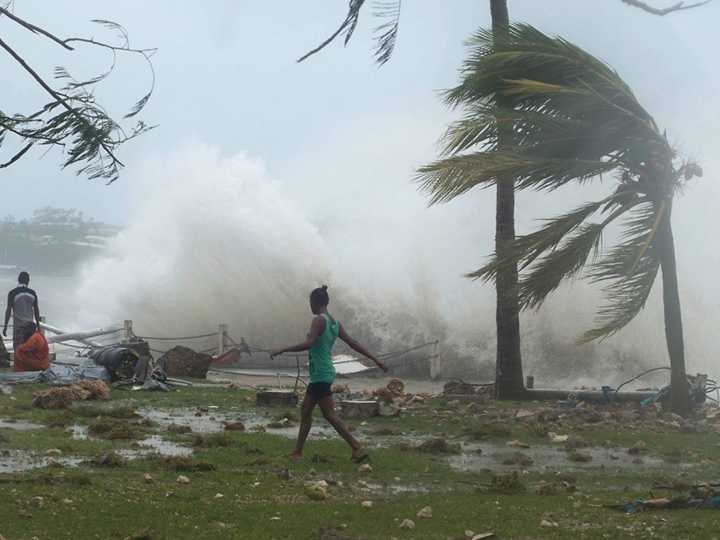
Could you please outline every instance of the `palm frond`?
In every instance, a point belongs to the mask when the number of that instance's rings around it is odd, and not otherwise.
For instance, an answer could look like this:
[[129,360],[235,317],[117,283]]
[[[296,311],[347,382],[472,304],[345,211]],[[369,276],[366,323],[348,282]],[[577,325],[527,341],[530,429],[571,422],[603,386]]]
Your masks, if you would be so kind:
[[390,18],[390,21],[379,26],[375,29],[377,46],[375,54],[376,60],[379,65],[385,64],[390,58],[394,50],[399,27],[401,4],[401,0],[397,0],[393,2],[376,2],[374,16],[379,17]]
[[577,277],[586,264],[591,254],[597,254],[600,247],[604,224],[585,224],[580,229],[578,233],[564,240],[561,247],[552,251],[535,265],[519,282],[519,297],[520,305],[524,308],[536,308],[554,291],[565,281]]
[[359,19],[360,11],[366,0],[350,0],[348,12],[345,19],[338,29],[327,39],[317,47],[307,53],[297,60],[298,63],[303,61],[309,57],[315,54],[323,49],[332,42],[339,36],[345,33],[345,46],[348,43],[358,23]]
[[545,220],[547,224],[533,233],[516,238],[513,242],[508,242],[496,253],[484,267],[465,276],[469,278],[488,281],[496,277],[498,269],[504,266],[520,265],[522,270],[544,254],[555,249],[563,240],[566,236],[582,226],[583,222],[587,219],[606,203],[607,199],[600,201],[585,204],[571,212],[549,220]]
[[633,210],[632,216],[626,223],[626,229],[621,236],[621,242],[591,269],[589,276],[592,282],[611,281],[604,289],[608,303],[600,308],[594,328],[584,334],[583,341],[588,341],[609,336],[619,331],[631,321],[643,308],[649,295],[660,265],[659,247],[651,237],[657,213],[653,205],[644,205]]

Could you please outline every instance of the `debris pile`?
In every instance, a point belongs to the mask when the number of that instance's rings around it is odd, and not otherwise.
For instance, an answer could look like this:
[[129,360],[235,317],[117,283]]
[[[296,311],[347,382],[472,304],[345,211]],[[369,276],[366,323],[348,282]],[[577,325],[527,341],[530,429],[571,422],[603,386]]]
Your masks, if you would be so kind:
[[160,367],[168,376],[187,377],[201,379],[205,379],[210,365],[214,358],[207,354],[196,352],[189,348],[182,346],[177,346],[166,352],[156,363],[156,368]]
[[92,381],[85,380],[74,383],[68,387],[54,387],[48,390],[38,392],[34,393],[35,398],[32,404],[35,407],[46,409],[68,409],[73,407],[73,402],[83,400],[109,400],[110,396],[109,389],[103,381],[99,380]]

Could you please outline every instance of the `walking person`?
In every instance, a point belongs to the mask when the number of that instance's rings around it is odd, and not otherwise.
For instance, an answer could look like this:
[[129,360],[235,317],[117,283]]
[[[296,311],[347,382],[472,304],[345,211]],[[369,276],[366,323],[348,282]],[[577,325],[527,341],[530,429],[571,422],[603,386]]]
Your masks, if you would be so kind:
[[40,322],[40,314],[38,304],[38,298],[36,292],[29,288],[30,277],[28,273],[24,271],[18,275],[18,286],[10,291],[8,295],[8,302],[5,317],[3,331],[3,336],[7,336],[7,329],[11,314],[13,315],[13,350],[26,341],[24,327],[29,323],[36,323],[38,326]]
[[334,410],[331,388],[336,374],[331,355],[333,344],[338,337],[346,343],[354,350],[374,361],[377,366],[387,373],[389,367],[348,334],[340,322],[328,312],[329,297],[326,285],[313,290],[310,296],[310,309],[315,316],[312,321],[310,330],[305,341],[298,344],[273,350],[270,354],[271,359],[286,352],[309,351],[309,362],[310,382],[307,388],[301,411],[301,422],[297,442],[294,450],[285,456],[291,459],[301,461],[304,445],[312,424],[312,414],[316,404],[320,409],[323,416],[352,448],[351,461],[359,463],[370,457],[364,453],[365,447],[356,440]]

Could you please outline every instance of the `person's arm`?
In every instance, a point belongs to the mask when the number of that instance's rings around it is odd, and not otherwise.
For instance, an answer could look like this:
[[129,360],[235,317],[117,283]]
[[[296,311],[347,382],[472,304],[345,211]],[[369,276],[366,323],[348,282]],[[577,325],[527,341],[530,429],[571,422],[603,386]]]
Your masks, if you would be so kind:
[[38,323],[38,329],[41,321],[39,307],[37,295],[36,294],[35,299],[35,300],[33,304],[33,309],[35,314],[36,320],[37,325]]
[[326,323],[324,317],[320,316],[316,316],[312,322],[310,331],[305,341],[291,346],[275,349],[270,354],[271,361],[276,356],[280,355],[286,352],[299,352],[309,350],[312,346],[316,338],[324,331]]
[[7,336],[7,329],[9,322],[11,314],[12,308],[12,298],[9,293],[8,296],[8,303],[7,308],[5,314],[4,324],[3,331],[3,336]]
[[349,335],[340,323],[339,334],[339,338],[341,339],[346,343],[354,350],[374,361],[378,367],[380,367],[386,374],[389,369],[387,364],[375,356],[356,340]]

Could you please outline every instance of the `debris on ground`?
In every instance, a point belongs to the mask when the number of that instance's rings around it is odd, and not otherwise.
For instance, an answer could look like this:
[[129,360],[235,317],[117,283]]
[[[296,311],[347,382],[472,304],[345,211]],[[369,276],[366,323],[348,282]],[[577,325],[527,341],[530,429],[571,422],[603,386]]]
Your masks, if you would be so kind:
[[310,499],[316,501],[320,501],[326,499],[326,490],[318,485],[314,485],[309,488],[305,491],[305,495]]
[[418,519],[425,518],[431,518],[432,516],[432,510],[430,506],[427,506],[419,511],[416,516]]
[[322,524],[319,530],[314,533],[315,540],[364,540],[362,537],[348,532],[344,530],[344,526],[338,527],[332,527],[326,524]]
[[406,519],[400,524],[399,528],[406,530],[412,530],[416,527],[415,526],[414,522],[408,519]]
[[532,458],[523,453],[519,451],[514,453],[511,457],[502,462],[505,465],[511,465],[516,464],[524,467],[533,465],[534,462]]
[[387,383],[386,387],[391,393],[395,397],[403,396],[405,393],[405,385],[400,379],[394,378]]
[[493,477],[491,484],[492,490],[503,493],[517,493],[526,492],[527,490],[526,486],[520,481],[517,471],[505,471]]
[[628,514],[638,511],[657,509],[705,509],[720,510],[720,483],[716,482],[696,484],[692,486],[681,482],[675,482],[668,485],[656,485],[652,487],[650,493],[659,490],[682,491],[687,493],[676,497],[662,497],[645,500],[641,499],[623,504],[603,505],[602,507],[624,511]]
[[48,390],[36,392],[34,395],[35,399],[32,404],[35,407],[47,409],[66,409],[73,408],[73,401],[86,400],[100,400],[107,401],[110,397],[109,387],[101,380],[83,380],[66,387],[54,387]]
[[634,454],[638,454],[642,452],[645,452],[646,448],[645,442],[641,441],[637,441],[633,446],[628,449],[627,453],[632,455]]
[[462,451],[459,443],[449,443],[443,438],[431,438],[416,447],[417,451],[436,454],[460,454]]
[[178,345],[168,351],[160,358],[156,362],[156,366],[164,366],[163,370],[168,376],[183,377],[187,377],[199,379],[205,379],[207,376],[208,369],[214,358],[210,355],[194,351],[190,348]]
[[189,478],[187,476],[181,475],[177,478],[176,482],[179,484],[189,484],[190,482]]

